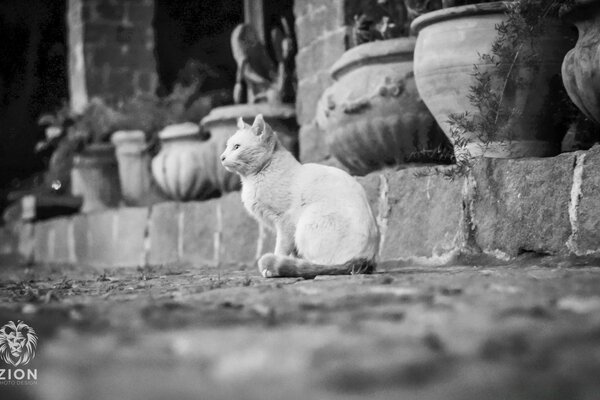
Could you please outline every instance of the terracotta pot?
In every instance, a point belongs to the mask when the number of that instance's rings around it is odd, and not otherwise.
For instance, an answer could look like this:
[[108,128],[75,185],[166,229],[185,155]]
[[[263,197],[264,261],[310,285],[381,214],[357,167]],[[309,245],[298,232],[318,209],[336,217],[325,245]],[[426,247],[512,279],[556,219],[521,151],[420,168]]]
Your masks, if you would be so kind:
[[101,210],[112,207],[116,207],[120,204],[121,196],[120,185],[118,173],[118,168],[113,145],[109,144],[94,144],[89,146],[81,153],[74,156],[73,161],[73,167],[71,171],[71,190],[73,195],[82,196],[83,200],[81,211],[86,212]]
[[[494,2],[443,9],[422,15],[413,21],[411,29],[418,34],[415,50],[415,77],[420,96],[452,142],[451,127],[448,121],[450,115],[468,112],[472,115],[478,115],[478,110],[469,102],[470,87],[475,84],[473,76],[473,65],[477,65],[481,72],[493,72],[494,63],[483,64],[478,54],[491,54],[491,46],[497,36],[495,26],[506,20],[505,11],[508,3]],[[514,76],[524,77],[528,84],[509,87],[504,92],[502,105],[508,110],[517,109],[518,113],[510,117],[498,130],[499,134],[494,138],[480,138],[476,132],[465,132],[462,138],[468,142],[466,148],[472,156],[483,155],[487,157],[510,158],[529,156],[551,156],[559,153],[561,140],[566,131],[566,121],[555,121],[561,105],[551,103],[560,96],[560,67],[565,53],[572,47],[573,37],[569,29],[557,20],[551,22],[540,39],[537,53],[541,60],[540,68],[534,75],[520,63],[515,64]],[[493,90],[501,93],[504,82],[500,79],[492,79]]]
[[168,126],[159,133],[159,138],[161,142],[161,151],[153,158],[151,166],[154,178],[159,187],[166,196],[172,200],[185,201],[206,199],[214,196],[217,191],[211,179],[211,173],[214,168],[215,157],[213,147],[201,138],[198,125],[193,123],[182,123]]
[[324,92],[317,107],[317,124],[324,134],[331,153],[354,174],[365,174],[386,165],[403,164],[411,153],[434,148],[445,140],[435,127],[435,121],[418,95],[413,75],[413,54],[415,38],[401,38],[362,44],[349,50],[334,64],[330,71],[335,83]]
[[564,84],[571,99],[586,116],[600,123],[600,0],[578,0],[568,9],[563,10],[567,20],[575,24],[579,33],[579,38],[574,48],[567,53],[562,64],[562,75]]
[[237,191],[241,186],[239,176],[224,169],[221,164],[220,157],[226,146],[227,139],[237,131],[237,118],[242,117],[246,123],[252,124],[256,114],[263,114],[264,119],[274,129],[283,145],[297,157],[298,153],[298,127],[295,117],[295,107],[290,104],[279,104],[260,103],[256,104],[246,104],[218,107],[213,109],[201,122],[202,130],[211,134],[208,140],[214,148],[215,168],[212,173],[213,181],[222,192]]
[[150,167],[151,161],[151,157],[149,153],[144,132],[139,130],[132,131],[117,131],[111,136],[111,140],[115,147],[118,164],[119,176],[123,199],[126,205],[131,206],[145,206],[153,204],[160,200],[153,183]]

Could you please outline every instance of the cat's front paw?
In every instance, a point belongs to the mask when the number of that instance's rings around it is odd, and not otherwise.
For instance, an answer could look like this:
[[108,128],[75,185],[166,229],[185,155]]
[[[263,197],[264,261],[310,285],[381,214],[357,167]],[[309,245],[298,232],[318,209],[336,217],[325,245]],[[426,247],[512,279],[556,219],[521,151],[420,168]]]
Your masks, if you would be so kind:
[[262,256],[258,261],[258,265],[259,271],[263,277],[268,278],[274,277],[278,276],[277,261],[277,256],[271,253],[267,253]]

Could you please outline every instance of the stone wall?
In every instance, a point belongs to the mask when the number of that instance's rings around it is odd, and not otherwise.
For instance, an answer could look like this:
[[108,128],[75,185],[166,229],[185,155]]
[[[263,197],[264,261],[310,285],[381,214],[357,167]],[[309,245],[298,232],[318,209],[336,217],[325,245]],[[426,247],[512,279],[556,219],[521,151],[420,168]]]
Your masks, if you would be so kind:
[[99,96],[106,98],[122,98],[141,93],[153,93],[157,84],[157,76],[154,55],[154,40],[152,24],[155,3],[151,0],[69,0],[69,9],[68,13],[71,84],[71,96],[75,109],[81,109],[81,103],[85,103],[86,97]]
[[[358,179],[365,189],[381,230],[380,261],[402,261],[420,264],[445,264],[464,254],[484,254],[506,261],[525,253],[562,256],[600,256],[600,145],[588,151],[563,154],[552,158],[508,160],[485,159],[475,166],[470,175],[450,180],[423,167],[400,170],[383,170]],[[195,264],[242,263],[251,264],[262,254],[274,248],[274,235],[261,227],[244,211],[238,192],[223,197],[203,202],[178,203],[170,202],[158,204],[150,208],[124,208],[30,224],[24,224],[0,229],[0,259],[86,265],[97,267],[155,265],[181,262]]]
[[316,105],[322,93],[332,82],[328,70],[346,49],[345,0],[334,0],[326,2],[315,0],[296,0],[294,4],[294,10],[298,48],[296,63],[298,82],[298,90],[296,104],[298,122],[301,127],[299,134],[300,138],[300,159],[304,162],[320,161],[329,158],[328,151],[323,139],[313,121],[316,110]]

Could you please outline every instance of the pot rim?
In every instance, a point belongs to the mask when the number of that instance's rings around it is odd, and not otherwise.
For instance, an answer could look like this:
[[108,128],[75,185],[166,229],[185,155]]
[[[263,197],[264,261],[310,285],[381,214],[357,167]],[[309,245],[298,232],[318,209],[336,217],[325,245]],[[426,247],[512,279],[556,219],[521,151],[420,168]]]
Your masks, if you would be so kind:
[[[254,104],[240,104],[217,107],[212,109],[208,115],[201,120],[200,125],[204,127],[225,121],[236,120],[240,117],[245,118],[253,118],[259,114],[263,114],[265,119],[293,119],[296,115],[294,104],[283,103],[279,104],[267,103],[258,103]],[[253,121],[245,121],[250,123]]]
[[338,80],[339,76],[344,74],[350,70],[366,65],[379,64],[391,62],[400,62],[405,61],[412,62],[416,41],[416,37],[403,37],[399,38],[370,42],[364,43],[350,49],[343,53],[341,57],[337,60],[329,70],[329,73],[334,80]]
[[116,130],[111,136],[111,142],[116,145],[127,142],[145,142],[145,135],[144,131],[140,130]]
[[507,9],[511,1],[497,1],[499,2],[485,3],[481,3],[469,5],[453,7],[430,12],[417,17],[411,24],[410,29],[412,34],[416,35],[423,29],[428,26],[436,23],[463,17],[475,16],[498,13],[504,13]]
[[191,139],[197,137],[199,138],[200,129],[199,125],[191,122],[185,122],[181,123],[173,124],[167,126],[158,133],[159,140],[165,140],[185,138],[189,138]]

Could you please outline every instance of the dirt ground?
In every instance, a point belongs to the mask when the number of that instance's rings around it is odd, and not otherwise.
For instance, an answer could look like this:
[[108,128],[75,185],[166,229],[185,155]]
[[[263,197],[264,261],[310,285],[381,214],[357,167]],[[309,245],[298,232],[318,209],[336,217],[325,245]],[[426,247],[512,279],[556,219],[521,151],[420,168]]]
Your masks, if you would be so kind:
[[524,259],[511,264],[429,267],[390,264],[375,274],[339,277],[318,277],[313,280],[260,278],[253,266],[202,267],[185,265],[99,271],[80,267],[4,267],[0,269],[0,324],[20,318],[36,330],[40,338],[35,359],[26,367],[38,369],[37,385],[0,387],[1,399],[50,399],[54,400],[105,399],[365,399],[537,399],[600,399],[600,263],[549,259]]

